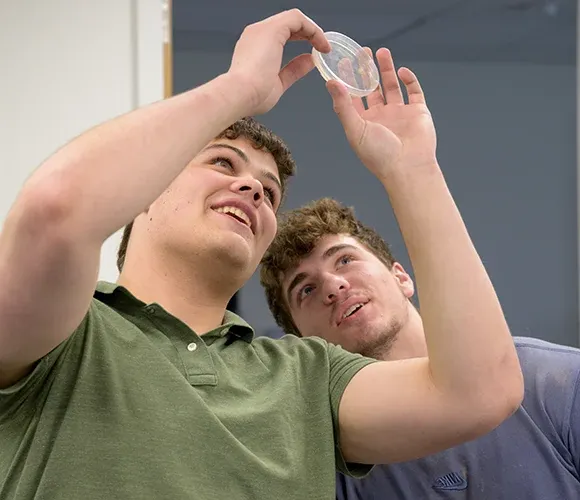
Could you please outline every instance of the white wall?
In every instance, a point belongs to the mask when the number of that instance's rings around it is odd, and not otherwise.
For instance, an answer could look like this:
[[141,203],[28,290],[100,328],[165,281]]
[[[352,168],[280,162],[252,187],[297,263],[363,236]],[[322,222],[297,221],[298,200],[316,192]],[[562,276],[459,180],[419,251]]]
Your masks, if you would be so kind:
[[[49,155],[72,138],[90,127],[149,102],[163,98],[163,84],[161,0],[102,0],[95,2],[72,0],[0,0],[0,180],[0,224],[5,217],[25,179]],[[116,280],[115,251],[120,235],[115,235],[105,245],[101,262],[100,279]]]
[[[578,345],[578,292],[576,180],[576,84],[574,67],[506,64],[429,63],[397,60],[416,71],[422,82],[438,131],[438,156],[449,184],[472,236],[496,287],[513,333],[542,338],[563,344]],[[379,230],[392,245],[396,256],[407,266],[408,262],[400,234],[381,185],[358,161],[347,145],[320,76],[314,71],[289,91],[274,110],[260,119],[288,142],[298,163],[298,175],[291,181],[287,209],[322,196],[332,196],[354,207],[362,220]],[[178,52],[174,58],[176,91],[201,83],[228,69],[230,53],[204,52]],[[242,316],[260,331],[274,325],[256,277],[242,289],[239,299]]]

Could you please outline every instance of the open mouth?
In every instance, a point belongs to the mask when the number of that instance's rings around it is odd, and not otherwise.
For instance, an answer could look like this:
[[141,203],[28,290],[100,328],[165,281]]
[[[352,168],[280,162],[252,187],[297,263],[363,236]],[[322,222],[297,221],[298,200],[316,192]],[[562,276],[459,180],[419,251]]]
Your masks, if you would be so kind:
[[359,312],[366,304],[366,302],[360,302],[350,306],[343,314],[340,319],[338,323],[339,325],[343,322],[352,318],[356,316]]
[[250,218],[240,209],[236,207],[228,206],[220,207],[214,209],[217,213],[221,213],[229,216],[251,229],[252,225]]

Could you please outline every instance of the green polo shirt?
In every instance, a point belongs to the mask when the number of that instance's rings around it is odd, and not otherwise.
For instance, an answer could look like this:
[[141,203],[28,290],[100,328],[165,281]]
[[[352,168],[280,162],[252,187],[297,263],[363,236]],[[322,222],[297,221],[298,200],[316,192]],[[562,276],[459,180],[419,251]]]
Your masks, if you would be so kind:
[[317,339],[287,336],[282,339],[254,338],[253,329],[238,316],[227,312],[222,326],[200,337],[159,305],[140,302],[122,287],[100,282],[85,319],[71,337],[42,359],[28,377],[0,393],[0,500],[56,499],[60,500],[165,499],[227,500],[292,499],[307,500],[335,498],[335,468],[357,476],[368,472],[368,466],[347,465],[338,450],[337,421],[339,402],[346,386],[357,371],[372,361]]

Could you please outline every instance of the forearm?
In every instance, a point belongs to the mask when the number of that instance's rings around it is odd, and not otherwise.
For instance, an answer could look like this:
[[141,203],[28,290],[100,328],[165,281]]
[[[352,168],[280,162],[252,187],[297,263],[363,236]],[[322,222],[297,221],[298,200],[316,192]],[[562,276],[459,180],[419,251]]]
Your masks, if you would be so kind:
[[521,383],[516,351],[501,307],[488,275],[475,249],[438,165],[434,165],[418,170],[401,172],[391,177],[386,185],[393,208],[401,229],[414,269],[427,342],[431,371],[434,383],[443,390],[456,392],[461,397],[489,396],[497,391],[498,398],[504,388],[508,394],[519,393],[518,387]]
[[209,83],[175,97],[145,107],[119,117],[94,128],[75,139],[52,156],[32,175],[23,190],[47,190],[60,200],[64,210],[68,208],[75,227],[89,236],[103,241],[147,208],[169,185],[201,149],[212,139],[248,111],[248,97],[243,94],[243,86],[232,84],[228,76],[222,75]]

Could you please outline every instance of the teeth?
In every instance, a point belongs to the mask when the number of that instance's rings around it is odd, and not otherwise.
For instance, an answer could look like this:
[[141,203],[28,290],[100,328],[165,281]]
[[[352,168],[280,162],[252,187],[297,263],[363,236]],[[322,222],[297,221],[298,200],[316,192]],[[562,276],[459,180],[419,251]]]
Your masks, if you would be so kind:
[[221,213],[225,213],[225,214],[229,213],[235,216],[244,221],[245,224],[249,227],[251,227],[251,222],[248,216],[241,210],[235,207],[229,206],[220,207],[215,209],[216,212]]
[[343,319],[349,316],[365,304],[361,303],[357,303],[348,308],[345,312],[343,316]]

